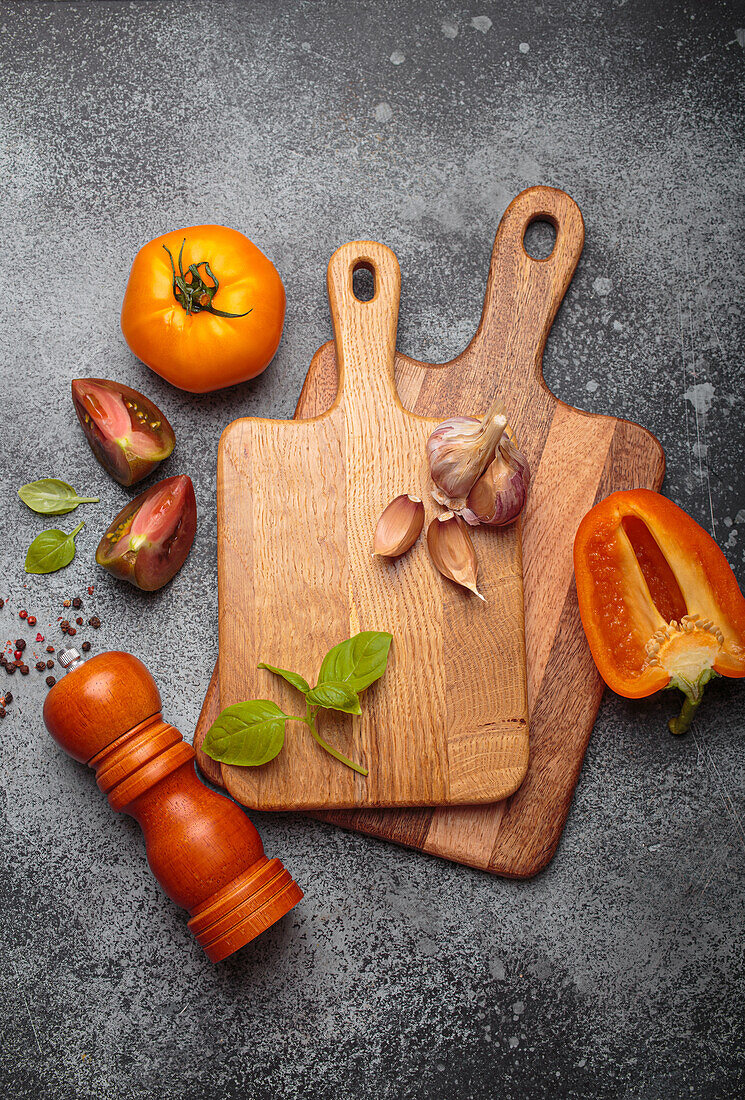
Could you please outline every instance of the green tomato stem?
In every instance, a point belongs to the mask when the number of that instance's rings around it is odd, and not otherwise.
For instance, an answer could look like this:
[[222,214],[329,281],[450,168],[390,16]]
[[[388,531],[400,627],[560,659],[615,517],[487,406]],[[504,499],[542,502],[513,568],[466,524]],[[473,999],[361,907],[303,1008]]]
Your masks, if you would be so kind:
[[[190,264],[188,270],[192,277],[192,281],[187,283],[183,266],[183,251],[186,237],[184,239],[178,256],[179,270],[177,274],[172,254],[166,246],[161,246],[168,254],[172,270],[173,290],[174,297],[188,315],[194,313],[205,311],[224,318],[236,318],[248,316],[252,309],[240,314],[227,313],[217,309],[212,305],[212,301],[219,288],[219,281],[212,271],[208,261]],[[205,267],[205,276],[200,275],[199,267]],[[207,276],[212,283],[204,281]]]

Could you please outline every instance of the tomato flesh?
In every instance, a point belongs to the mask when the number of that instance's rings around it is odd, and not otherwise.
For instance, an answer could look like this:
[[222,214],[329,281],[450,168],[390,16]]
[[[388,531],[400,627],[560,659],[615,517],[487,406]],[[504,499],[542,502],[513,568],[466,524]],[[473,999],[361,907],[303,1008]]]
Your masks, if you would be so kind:
[[182,566],[192,546],[196,530],[197,512],[193,484],[187,475],[179,475],[159,482],[128,503],[115,517],[101,541],[96,552],[96,562],[116,576],[146,591],[157,590],[169,582]]
[[72,386],[73,401],[80,424],[97,459],[114,479],[124,486],[135,484],[150,474],[175,448],[175,435],[169,422],[155,404],[138,391],[119,383],[103,379],[74,379]]

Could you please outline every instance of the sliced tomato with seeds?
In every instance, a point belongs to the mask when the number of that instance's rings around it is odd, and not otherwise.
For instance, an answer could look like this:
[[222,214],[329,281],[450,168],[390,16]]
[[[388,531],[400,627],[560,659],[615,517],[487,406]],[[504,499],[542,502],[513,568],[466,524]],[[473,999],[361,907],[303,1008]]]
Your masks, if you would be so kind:
[[96,562],[114,575],[145,591],[154,591],[168,583],[183,565],[192,546],[196,531],[197,513],[193,484],[188,476],[180,475],[162,480],[131,501],[118,513],[100,542],[96,552]]
[[125,487],[135,484],[147,476],[165,459],[171,455],[175,445],[175,435],[169,422],[157,406],[141,393],[125,385],[105,379],[88,378],[72,380],[72,393],[76,414],[95,456],[113,478]]

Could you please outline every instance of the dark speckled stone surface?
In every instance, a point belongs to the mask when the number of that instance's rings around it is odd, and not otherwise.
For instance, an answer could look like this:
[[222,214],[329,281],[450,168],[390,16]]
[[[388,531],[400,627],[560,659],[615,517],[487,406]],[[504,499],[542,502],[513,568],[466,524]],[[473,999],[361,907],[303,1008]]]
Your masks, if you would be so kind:
[[[531,183],[560,185],[578,201],[587,222],[587,247],[544,357],[547,380],[559,396],[583,408],[633,417],[657,433],[668,454],[666,491],[718,537],[741,581],[745,580],[743,385],[743,88],[745,8],[736,3],[603,2],[483,4],[472,11],[434,2],[1,3],[0,147],[3,290],[0,299],[3,637],[16,638],[23,605],[55,642],[63,597],[80,593],[103,621],[93,648],[128,647],[147,661],[159,682],[170,719],[191,735],[214,659],[216,629],[215,464],[219,430],[238,414],[291,416],[311,354],[330,334],[323,275],[330,252],[346,240],[371,235],[396,249],[404,274],[399,346],[417,358],[446,360],[461,350],[477,325],[493,231],[509,199]],[[558,854],[533,882],[513,883],[291,816],[258,820],[269,853],[281,856],[308,894],[291,916],[222,966],[209,964],[149,874],[135,823],[112,815],[88,772],[61,755],[42,728],[43,676],[7,680],[16,698],[2,724],[1,1012],[0,1094],[22,1100],[292,1098],[732,1098],[743,1090],[745,692],[733,681],[712,684],[692,735],[676,741],[665,732],[670,697],[634,704],[606,696]],[[241,228],[275,260],[288,290],[287,330],[276,361],[256,383],[201,400],[172,389],[132,358],[119,331],[118,314],[129,265],[139,245],[159,232],[206,220]],[[175,583],[152,597],[126,590],[91,564],[97,538],[128,495],[98,470],[71,412],[69,379],[88,374],[116,377],[153,395],[171,418],[180,441],[166,471],[191,473],[202,516],[196,548]],[[75,564],[46,579],[25,576],[24,549],[44,524],[14,496],[21,482],[52,474],[101,493],[101,505],[87,507]]]

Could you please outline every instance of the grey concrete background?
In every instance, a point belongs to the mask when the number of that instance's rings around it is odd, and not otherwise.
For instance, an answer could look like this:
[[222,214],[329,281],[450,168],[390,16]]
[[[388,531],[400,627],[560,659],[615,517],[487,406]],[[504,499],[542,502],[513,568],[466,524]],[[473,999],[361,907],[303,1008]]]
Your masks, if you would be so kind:
[[[368,235],[396,249],[404,276],[399,346],[419,359],[446,360],[461,350],[477,325],[494,229],[509,199],[531,183],[560,185],[578,201],[587,222],[587,247],[546,351],[545,376],[557,395],[583,408],[633,417],[659,435],[668,456],[666,491],[718,538],[741,581],[745,580],[742,345],[745,9],[739,3],[489,1],[471,10],[434,2],[6,3],[0,4],[2,293],[0,299],[3,638],[18,636],[17,609],[26,604],[53,639],[63,597],[80,593],[104,621],[93,648],[127,647],[147,660],[161,687],[168,716],[191,735],[216,652],[215,464],[219,430],[237,414],[291,416],[311,354],[330,335],[323,271],[335,246]],[[635,704],[605,697],[561,846],[551,866],[533,881],[516,884],[292,816],[258,821],[268,851],[283,858],[308,894],[291,916],[222,966],[210,966],[148,873],[137,827],[110,812],[90,773],[61,755],[42,727],[43,676],[7,679],[16,697],[2,728],[3,829],[0,1092],[18,1098],[512,1097],[733,1097],[743,1085],[743,807],[745,694],[735,681],[713,683],[691,736],[674,741],[664,727],[674,702],[665,696]],[[165,230],[215,220],[244,231],[274,259],[289,291],[286,332],[275,362],[258,381],[202,400],[172,389],[130,356],[117,318],[131,260],[140,244]],[[71,412],[69,379],[90,374],[118,378],[153,395],[174,423],[179,447],[163,473],[189,472],[201,508],[198,539],[185,569],[164,591],[147,597],[109,579],[91,561],[100,533],[128,495],[98,469]],[[24,549],[45,523],[17,502],[16,487],[39,476],[60,476],[99,495],[70,568],[44,579],[23,574]]]

